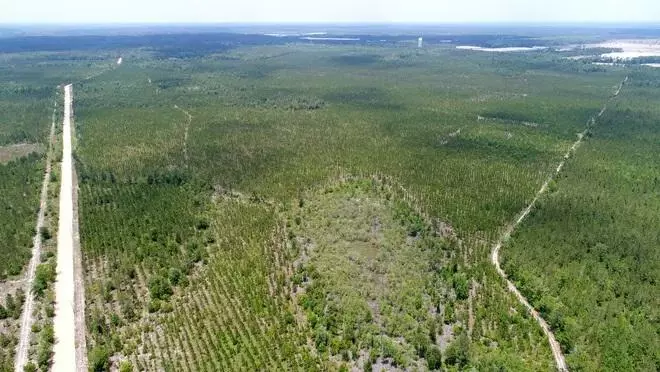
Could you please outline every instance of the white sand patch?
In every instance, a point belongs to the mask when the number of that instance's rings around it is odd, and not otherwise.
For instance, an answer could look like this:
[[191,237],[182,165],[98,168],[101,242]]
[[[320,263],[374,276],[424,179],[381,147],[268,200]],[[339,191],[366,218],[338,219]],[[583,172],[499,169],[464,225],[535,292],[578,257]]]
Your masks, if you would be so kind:
[[629,39],[627,40],[614,40],[596,44],[590,44],[586,46],[589,48],[602,48],[619,49],[622,51],[601,54],[601,57],[606,58],[610,58],[620,60],[625,60],[642,57],[647,57],[660,56],[660,39]]
[[267,33],[263,35],[265,36],[278,37],[300,36],[298,35],[300,34],[295,34],[277,33]]
[[643,64],[641,65],[655,68],[660,68],[660,63],[645,63],[647,64]]
[[573,56],[565,57],[566,59],[573,60],[581,60],[583,59],[597,57],[597,55],[579,55],[577,56]]
[[516,52],[535,51],[544,50],[548,47],[537,46],[531,47],[511,47],[491,48],[475,46],[469,46],[456,46],[456,49],[465,50],[481,51],[490,52]]
[[301,37],[302,40],[323,41],[358,41],[361,39],[357,38],[353,38],[333,37]]
[[327,32],[311,32],[307,33],[269,33],[263,34],[264,36],[279,37],[291,37],[308,36],[312,37],[316,36],[320,36],[327,35]]
[[639,52],[635,51],[621,52],[615,52],[602,54],[601,57],[606,58],[610,58],[620,60],[628,60],[641,57],[647,57],[660,56],[660,50],[656,52]]
[[123,58],[121,57],[119,57],[117,61],[117,65],[121,65],[123,61]]

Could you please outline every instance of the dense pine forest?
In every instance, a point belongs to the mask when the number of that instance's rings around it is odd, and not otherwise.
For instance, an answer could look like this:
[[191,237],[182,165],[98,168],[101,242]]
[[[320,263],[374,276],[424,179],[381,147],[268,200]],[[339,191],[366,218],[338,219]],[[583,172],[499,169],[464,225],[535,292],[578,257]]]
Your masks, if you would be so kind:
[[[61,83],[74,83],[74,155],[78,187],[78,208],[85,280],[87,346],[90,369],[97,371],[342,370],[480,370],[547,371],[555,368],[546,336],[489,262],[492,245],[533,198],[587,125],[586,139],[502,250],[503,268],[552,328],[572,370],[600,371],[653,370],[660,364],[658,326],[659,225],[658,126],[658,73],[645,66],[605,66],[564,58],[575,54],[551,49],[517,53],[487,53],[454,48],[456,43],[471,42],[490,47],[538,45],[536,39],[510,36],[458,36],[452,45],[444,37],[429,37],[425,48],[416,49],[416,38],[383,36],[381,45],[360,34],[360,42],[305,42],[293,37],[208,35],[28,38],[22,42],[2,40],[6,87],[0,100],[0,144],[39,143],[36,153],[0,164],[3,208],[0,253],[4,281],[18,277],[29,257],[51,119],[61,120]],[[36,368],[47,370],[52,252],[43,257],[39,336],[45,346],[32,348]],[[625,76],[628,80],[617,97],[610,99]],[[68,51],[61,40],[69,40],[76,50]],[[592,122],[607,101],[607,110]],[[561,41],[543,40],[545,46]],[[44,237],[58,234],[51,228]],[[57,167],[51,179],[57,184]]]

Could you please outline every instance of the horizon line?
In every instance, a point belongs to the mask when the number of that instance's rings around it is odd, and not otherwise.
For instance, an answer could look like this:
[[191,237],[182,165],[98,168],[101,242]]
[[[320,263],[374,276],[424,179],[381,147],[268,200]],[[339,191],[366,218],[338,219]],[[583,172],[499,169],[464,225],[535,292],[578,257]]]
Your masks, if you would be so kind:
[[591,26],[631,26],[640,25],[660,27],[660,20],[636,21],[554,21],[547,21],[423,21],[299,21],[198,21],[159,21],[95,22],[60,22],[56,21],[22,22],[0,22],[0,26],[141,26],[145,25],[172,26],[218,26],[222,25],[243,26],[286,26],[290,25],[297,26],[334,26],[357,25],[373,25],[377,26],[396,25],[449,26],[474,25],[501,26],[511,25],[518,26]]

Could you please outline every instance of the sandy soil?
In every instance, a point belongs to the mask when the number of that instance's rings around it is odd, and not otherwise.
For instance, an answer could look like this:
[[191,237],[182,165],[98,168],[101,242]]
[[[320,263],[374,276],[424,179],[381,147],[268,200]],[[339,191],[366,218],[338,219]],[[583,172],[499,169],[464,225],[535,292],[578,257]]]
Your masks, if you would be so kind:
[[74,271],[75,291],[74,295],[75,331],[76,359],[77,371],[88,371],[86,340],[85,311],[85,303],[84,272],[82,262],[82,254],[80,244],[78,210],[78,186],[77,173],[75,168],[75,164],[72,165],[73,177],[73,229]]
[[[551,348],[557,369],[561,371],[568,371],[564,356],[554,334],[547,323],[520,292],[501,267],[499,257],[499,253],[504,243],[508,240],[515,229],[529,214],[541,196],[546,192],[551,181],[555,179],[561,171],[566,161],[575,152],[582,142],[588,129],[588,128],[578,135],[578,139],[567,151],[555,171],[544,183],[530,204],[521,212],[516,220],[506,228],[494,246],[491,253],[491,260],[498,273],[506,282],[509,291],[515,295],[518,300],[529,312],[543,330],[547,337]],[[617,90],[602,108],[597,115],[591,118],[588,123],[588,126],[594,124],[597,118],[603,115],[607,108],[607,104],[613,99],[618,96],[624,84],[628,80],[627,76],[619,86]]]
[[[589,48],[599,48],[620,49],[620,51],[601,54],[600,57],[623,61],[640,57],[645,57],[660,56],[660,39],[623,39],[619,40],[612,40],[605,42],[594,44],[588,44],[583,46],[587,53]],[[566,57],[570,59],[579,59],[596,57],[598,55],[583,55],[579,56]]]
[[[33,239],[33,243],[32,256],[27,269],[24,284],[25,297],[26,299],[21,317],[19,341],[17,345],[15,360],[15,371],[23,371],[24,366],[27,362],[30,343],[31,329],[34,319],[33,315],[34,301],[34,297],[31,291],[35,276],[36,268],[39,263],[41,255],[41,247],[42,243],[40,231],[45,222],[45,211],[47,207],[48,191],[51,169],[52,154],[49,152],[46,162],[46,167],[40,197],[40,205],[37,218],[36,227],[36,233]],[[54,140],[55,124],[54,119],[51,125],[49,138],[51,146]]]
[[76,371],[75,325],[74,308],[74,271],[73,248],[73,200],[71,124],[72,94],[72,85],[64,86],[65,98],[63,129],[63,155],[62,160],[59,223],[57,246],[57,277],[55,285],[56,300],[54,321],[55,343],[53,349],[53,358],[52,371],[56,372],[63,371]]
[[623,51],[602,54],[601,57],[625,60],[639,57],[660,56],[660,40],[656,39],[636,40],[638,39],[631,39],[627,40],[614,40],[598,44],[589,45],[589,47],[596,47],[607,48],[620,49]]

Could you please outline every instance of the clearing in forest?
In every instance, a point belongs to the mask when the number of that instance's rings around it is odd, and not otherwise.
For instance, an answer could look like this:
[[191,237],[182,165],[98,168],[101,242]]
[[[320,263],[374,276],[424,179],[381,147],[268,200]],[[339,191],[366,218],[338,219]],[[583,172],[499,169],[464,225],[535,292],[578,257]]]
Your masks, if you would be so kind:
[[23,157],[35,152],[43,152],[43,146],[39,144],[27,143],[22,143],[20,144],[15,144],[4,146],[0,146],[0,164],[3,164],[15,159]]
[[289,221],[288,251],[295,259],[292,294],[299,306],[299,315],[307,319],[317,351],[333,359],[349,361],[349,367],[370,370],[370,366],[389,368],[437,369],[441,367],[441,355],[444,351],[451,358],[458,350],[443,350],[453,338],[451,332],[443,335],[443,329],[459,324],[454,317],[454,300],[461,302],[467,298],[468,284],[466,277],[451,271],[452,251],[455,251],[456,239],[446,236],[446,230],[437,229],[394,193],[392,185],[373,179],[345,182],[327,187],[298,202]]

